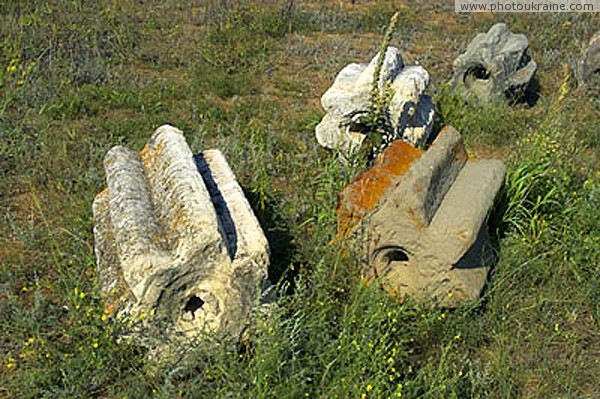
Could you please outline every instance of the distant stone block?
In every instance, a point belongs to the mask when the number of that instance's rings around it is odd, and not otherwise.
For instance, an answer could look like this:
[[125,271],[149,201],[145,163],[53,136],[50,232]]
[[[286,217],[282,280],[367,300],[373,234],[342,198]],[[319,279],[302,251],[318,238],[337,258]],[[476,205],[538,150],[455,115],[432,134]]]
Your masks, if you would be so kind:
[[454,73],[452,81],[453,90],[459,92],[468,100],[474,100],[475,104],[483,105],[496,100],[503,100],[507,98],[518,99],[526,92],[537,70],[537,63],[533,61],[528,53],[528,40],[524,34],[512,34],[505,23],[497,23],[486,33],[478,34],[471,42],[464,53],[458,56],[454,62]]
[[158,128],[140,154],[119,145],[108,152],[104,161],[108,188],[96,196],[93,206],[95,243],[99,281],[109,311],[121,317],[143,321],[142,326],[162,326],[158,331],[172,340],[186,339],[206,333],[238,334],[256,301],[262,285],[267,281],[269,250],[266,238],[227,161],[219,150],[208,150],[194,157],[181,131],[171,126],[165,125]]
[[600,32],[597,32],[590,40],[588,45],[585,50],[583,56],[576,62],[574,70],[578,85],[579,86],[587,86],[591,88],[595,86],[596,88],[600,88]]
[[368,264],[367,276],[378,280],[385,287],[398,294],[424,298],[431,298],[451,307],[467,299],[478,298],[483,287],[493,258],[486,222],[495,197],[504,180],[506,166],[499,160],[468,160],[462,139],[456,129],[445,127],[427,151],[417,149],[402,141],[393,142],[376,160],[375,166],[357,177],[341,192],[338,213],[340,236],[355,236]]

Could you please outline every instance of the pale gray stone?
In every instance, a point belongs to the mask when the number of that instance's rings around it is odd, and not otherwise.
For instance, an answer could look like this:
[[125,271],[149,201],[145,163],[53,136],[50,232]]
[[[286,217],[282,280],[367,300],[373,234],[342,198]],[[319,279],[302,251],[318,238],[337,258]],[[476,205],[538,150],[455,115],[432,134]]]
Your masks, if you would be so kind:
[[575,64],[575,76],[579,86],[600,86],[600,32],[597,32],[591,39],[581,59]]
[[[468,299],[475,299],[480,295],[494,257],[487,228],[487,216],[504,179],[506,166],[499,160],[486,160],[468,161],[464,144],[458,132],[448,126],[438,136],[429,150],[414,154],[415,150],[397,151],[396,142],[381,154],[387,165],[379,164],[359,177],[341,192],[340,199],[341,225],[352,226],[348,234],[356,237],[368,265],[367,277],[376,279],[385,287],[401,295],[432,299],[449,306],[454,306]],[[365,208],[376,190],[383,193],[371,208]],[[384,186],[367,186],[375,179],[380,179]],[[405,162],[411,163],[404,173],[400,167]],[[394,175],[394,170],[401,170],[400,174]]]
[[486,33],[478,34],[468,46],[466,52],[458,56],[454,62],[454,73],[452,81],[452,89],[461,93],[466,99],[473,100],[477,104],[485,104],[499,99],[518,98],[524,94],[531,82],[537,69],[537,65],[528,54],[528,40],[524,34],[512,34],[505,23],[497,23]]
[[[339,149],[342,155],[347,157],[357,152],[366,136],[358,131],[354,131],[353,127],[360,117],[368,112],[370,105],[372,83],[379,55],[378,53],[369,64],[348,64],[338,75],[333,84],[322,96],[321,102],[326,114],[316,128],[316,137],[319,145],[332,149]],[[393,130],[390,137],[384,137],[384,146],[393,140],[402,139],[416,146],[425,143],[433,127],[434,109],[430,96],[423,94],[429,83],[429,76],[426,70],[419,66],[405,66],[400,51],[391,45],[386,52],[379,82],[379,89],[383,90],[388,83],[395,92],[389,107],[389,120]]]
[[414,146],[419,146],[425,143],[431,133],[433,125],[435,112],[433,103],[430,96],[423,94],[429,83],[429,76],[426,70],[419,66],[407,66],[398,74],[391,84],[394,94],[389,105],[389,115],[392,127],[395,134],[389,141],[400,139],[405,141]]
[[[196,156],[192,154],[182,133],[174,127],[166,125],[158,129],[140,154],[118,145],[108,152],[104,160],[108,189],[97,195],[93,205],[95,224],[95,246],[100,287],[105,296],[107,309],[118,317],[130,319],[140,324],[132,335],[140,336],[147,330],[166,337],[168,341],[180,343],[207,333],[238,335],[267,280],[269,253],[267,240],[231,169],[219,150],[208,150]],[[142,340],[153,341],[154,337],[146,336]]]

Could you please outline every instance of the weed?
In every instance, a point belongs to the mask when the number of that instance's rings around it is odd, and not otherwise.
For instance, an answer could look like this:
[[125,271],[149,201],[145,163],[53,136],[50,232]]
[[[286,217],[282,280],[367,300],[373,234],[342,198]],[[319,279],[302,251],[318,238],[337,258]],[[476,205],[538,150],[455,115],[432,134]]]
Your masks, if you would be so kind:
[[378,153],[382,151],[394,138],[393,128],[389,119],[388,110],[389,105],[394,93],[390,86],[390,82],[381,82],[381,74],[383,65],[392,35],[398,22],[399,13],[395,13],[391,18],[382,42],[373,76],[371,88],[369,107],[366,113],[361,115],[356,123],[360,130],[365,136],[365,142],[362,146],[363,158],[372,159]]

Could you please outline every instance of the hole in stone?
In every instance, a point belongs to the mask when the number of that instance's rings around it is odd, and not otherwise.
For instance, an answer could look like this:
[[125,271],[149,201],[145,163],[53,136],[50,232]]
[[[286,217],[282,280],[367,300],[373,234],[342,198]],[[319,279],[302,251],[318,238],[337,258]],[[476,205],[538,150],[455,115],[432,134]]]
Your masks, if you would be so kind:
[[382,259],[387,263],[396,262],[408,262],[409,260],[408,255],[403,251],[398,249],[387,251]]
[[364,124],[357,122],[352,122],[349,127],[349,131],[355,133],[359,133],[364,134],[368,133],[369,130],[367,126]]
[[184,308],[184,312],[190,312],[192,315],[192,317],[195,317],[195,312],[203,306],[205,302],[202,299],[195,295],[192,295],[188,300]]
[[376,277],[384,277],[391,273],[394,269],[405,267],[409,267],[409,255],[401,247],[390,247],[382,248],[374,254],[373,259],[374,270]]
[[474,80],[488,80],[490,77],[490,73],[485,67],[481,65],[476,65],[478,66],[471,67],[467,70],[464,76],[464,82],[468,87]]
[[517,70],[521,69],[527,65],[528,65],[531,60],[531,56],[526,52],[525,52],[520,59],[517,68]]
[[360,113],[358,114],[357,114],[352,117],[348,126],[348,132],[356,133],[365,134],[369,133],[370,129],[370,127],[365,123],[364,118],[367,114]]

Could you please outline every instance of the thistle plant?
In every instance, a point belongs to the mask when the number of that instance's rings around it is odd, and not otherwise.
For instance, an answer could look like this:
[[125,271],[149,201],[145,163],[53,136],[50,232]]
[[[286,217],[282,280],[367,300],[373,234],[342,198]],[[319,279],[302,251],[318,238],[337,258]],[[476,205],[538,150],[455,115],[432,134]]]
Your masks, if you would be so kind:
[[389,26],[388,26],[384,35],[384,39],[381,46],[377,63],[374,73],[371,91],[371,96],[372,106],[375,106],[378,97],[382,96],[379,86],[381,77],[380,76],[383,64],[385,58],[385,54],[389,45],[392,35],[394,31],[399,17],[399,13],[397,12],[391,17]]

